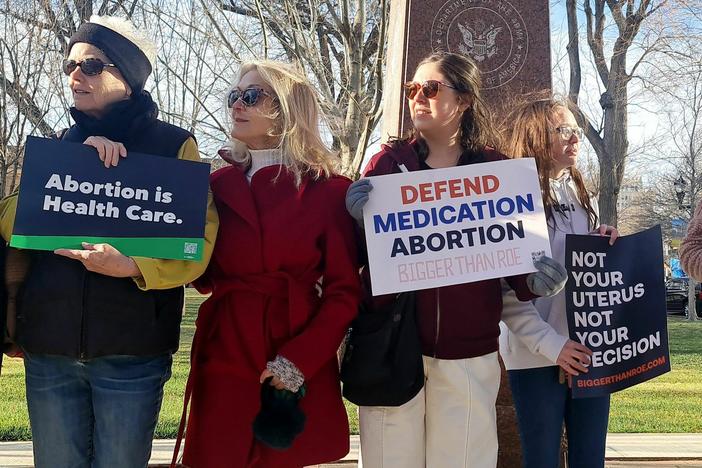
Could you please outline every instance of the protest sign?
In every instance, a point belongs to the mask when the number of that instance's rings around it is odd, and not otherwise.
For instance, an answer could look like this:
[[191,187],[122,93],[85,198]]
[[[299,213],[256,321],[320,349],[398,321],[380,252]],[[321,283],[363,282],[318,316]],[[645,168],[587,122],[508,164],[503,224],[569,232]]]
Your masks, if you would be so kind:
[[209,175],[209,164],[130,152],[122,159],[117,167],[105,168],[94,148],[81,144],[29,137],[26,144],[15,223],[10,245],[19,248],[46,250],[61,248],[81,248],[81,242],[109,243],[126,255],[173,259],[200,260],[203,252]]
[[600,396],[632,386],[670,371],[668,344],[661,229],[657,226],[640,233],[619,238],[612,247],[608,245],[609,237],[568,235],[566,239],[566,268],[570,272],[566,288],[566,304],[570,338],[581,343],[593,351],[592,361],[588,372],[572,378],[572,393],[575,398]]
[[364,221],[373,294],[377,295],[458,284],[531,272],[535,271],[531,259],[551,254],[535,162],[530,158],[525,158],[447,168],[371,177],[373,188],[364,210]]

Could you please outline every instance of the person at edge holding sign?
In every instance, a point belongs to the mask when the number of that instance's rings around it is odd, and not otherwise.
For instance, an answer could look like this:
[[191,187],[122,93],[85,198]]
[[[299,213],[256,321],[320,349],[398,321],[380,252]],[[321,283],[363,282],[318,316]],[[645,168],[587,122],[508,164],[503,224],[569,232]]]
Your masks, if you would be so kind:
[[[591,351],[583,345],[568,339],[565,290],[554,296],[535,299],[534,305],[540,316],[560,334],[561,350],[556,365],[544,356],[526,349],[518,339],[508,331],[500,337],[501,354],[507,368],[518,419],[525,468],[558,468],[562,427],[565,422],[568,441],[568,466],[572,468],[595,468],[604,466],[605,446],[609,409],[609,396],[594,398],[572,399],[567,379],[560,377],[559,366],[566,373],[572,375],[587,371],[590,361]],[[615,227],[598,223],[598,207],[595,199],[590,197],[582,178],[575,166],[583,134],[567,102],[538,94],[527,97],[524,102],[516,105],[506,121],[512,129],[505,148],[510,155],[535,157],[537,164],[553,256],[558,261],[565,262],[565,245],[567,234],[597,234],[610,237],[611,246],[619,235]]]
[[682,241],[679,251],[680,260],[682,269],[686,272],[693,278],[698,281],[702,281],[702,202],[697,207],[694,215],[689,224],[686,236]]
[[[26,251],[31,261],[19,300],[16,340],[24,354],[27,402],[32,432],[35,467],[41,468],[70,467],[147,467],[166,380],[170,379],[172,356],[179,346],[179,330],[184,300],[184,285],[201,275],[209,261],[217,228],[217,212],[212,203],[208,211],[203,260],[199,262],[126,257],[108,244],[84,245],[84,250]],[[125,19],[95,16],[80,26],[70,39],[63,67],[76,105],[70,109],[75,124],[59,134],[61,139],[94,146],[107,167],[132,151],[192,160],[199,160],[196,143],[190,132],[158,120],[158,107],[143,88],[155,58],[155,45]],[[0,202],[0,232],[5,242],[11,238],[17,201],[16,193]]]
[[[349,451],[349,428],[339,384],[337,351],[357,310],[360,294],[354,221],[345,210],[344,199],[350,180],[337,174],[338,157],[325,146],[319,132],[320,111],[316,92],[310,82],[291,65],[273,61],[243,62],[227,100],[231,140],[220,155],[232,164],[213,173],[210,182],[221,223],[212,259],[206,273],[194,283],[200,292],[212,294],[199,309],[185,401],[190,407],[182,463],[193,468],[228,467],[299,468],[341,459]],[[286,418],[271,416],[269,403],[285,407]]]
[[[421,340],[425,378],[424,388],[408,402],[398,407],[361,406],[359,410],[362,460],[364,468],[440,468],[496,467],[498,445],[495,405],[500,381],[500,369],[497,352],[500,318],[507,320],[536,350],[545,335],[553,332],[535,315],[515,314],[521,300],[529,300],[541,295],[556,294],[566,282],[565,268],[545,256],[537,262],[540,272],[511,277],[416,291],[417,324]],[[347,208],[360,225],[363,221],[363,207],[369,198],[372,176],[418,170],[427,170],[507,159],[492,147],[498,142],[487,108],[481,97],[479,69],[466,56],[443,52],[430,55],[420,62],[412,80],[404,86],[414,130],[410,138],[393,142],[372,158],[365,170],[364,178],[354,183],[347,194]],[[379,309],[394,299],[394,295],[371,297],[370,276],[364,271],[365,301],[370,304],[369,309]]]

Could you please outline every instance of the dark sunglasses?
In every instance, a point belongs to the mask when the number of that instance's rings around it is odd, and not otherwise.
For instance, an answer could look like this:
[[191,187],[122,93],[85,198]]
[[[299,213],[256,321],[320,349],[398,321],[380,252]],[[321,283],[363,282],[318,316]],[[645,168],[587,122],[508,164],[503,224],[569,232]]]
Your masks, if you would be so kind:
[[422,83],[419,83],[411,81],[404,84],[404,87],[407,99],[413,99],[417,94],[420,89],[425,97],[429,99],[435,98],[439,91],[440,85],[449,88],[456,90],[456,87],[437,80],[428,80]]
[[258,103],[262,96],[272,97],[272,95],[261,88],[248,88],[242,91],[236,87],[229,92],[227,102],[228,108],[232,108],[235,103],[239,100],[241,100],[242,104],[247,107],[253,107]]
[[77,67],[80,67],[82,73],[87,76],[93,76],[101,74],[105,67],[117,67],[113,64],[105,63],[98,58],[88,58],[81,61],[77,61],[70,59],[64,59],[62,66],[63,71],[66,75],[70,75]]

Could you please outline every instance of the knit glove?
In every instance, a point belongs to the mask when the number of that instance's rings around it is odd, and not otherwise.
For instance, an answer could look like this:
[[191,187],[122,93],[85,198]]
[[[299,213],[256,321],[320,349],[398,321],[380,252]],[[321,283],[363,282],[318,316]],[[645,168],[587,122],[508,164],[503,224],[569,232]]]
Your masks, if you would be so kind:
[[540,259],[534,261],[534,265],[538,271],[528,275],[526,279],[527,285],[530,291],[534,294],[543,297],[554,296],[563,289],[567,281],[567,274],[566,270],[562,265],[551,258],[543,255]]
[[282,382],[286,389],[296,393],[304,383],[304,376],[300,370],[290,361],[281,355],[279,355],[272,361],[267,362],[267,369]]
[[361,226],[363,226],[363,209],[369,198],[369,193],[372,189],[372,184],[368,178],[362,178],[352,183],[348,188],[345,200],[346,208],[349,213],[357,222]]

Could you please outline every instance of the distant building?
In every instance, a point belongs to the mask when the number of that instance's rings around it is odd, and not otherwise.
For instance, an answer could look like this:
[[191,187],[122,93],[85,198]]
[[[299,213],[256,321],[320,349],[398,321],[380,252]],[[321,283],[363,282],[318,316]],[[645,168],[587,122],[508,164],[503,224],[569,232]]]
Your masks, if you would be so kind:
[[617,207],[619,213],[625,212],[628,208],[640,204],[643,189],[643,185],[641,176],[634,177],[628,177],[624,179],[620,189]]

